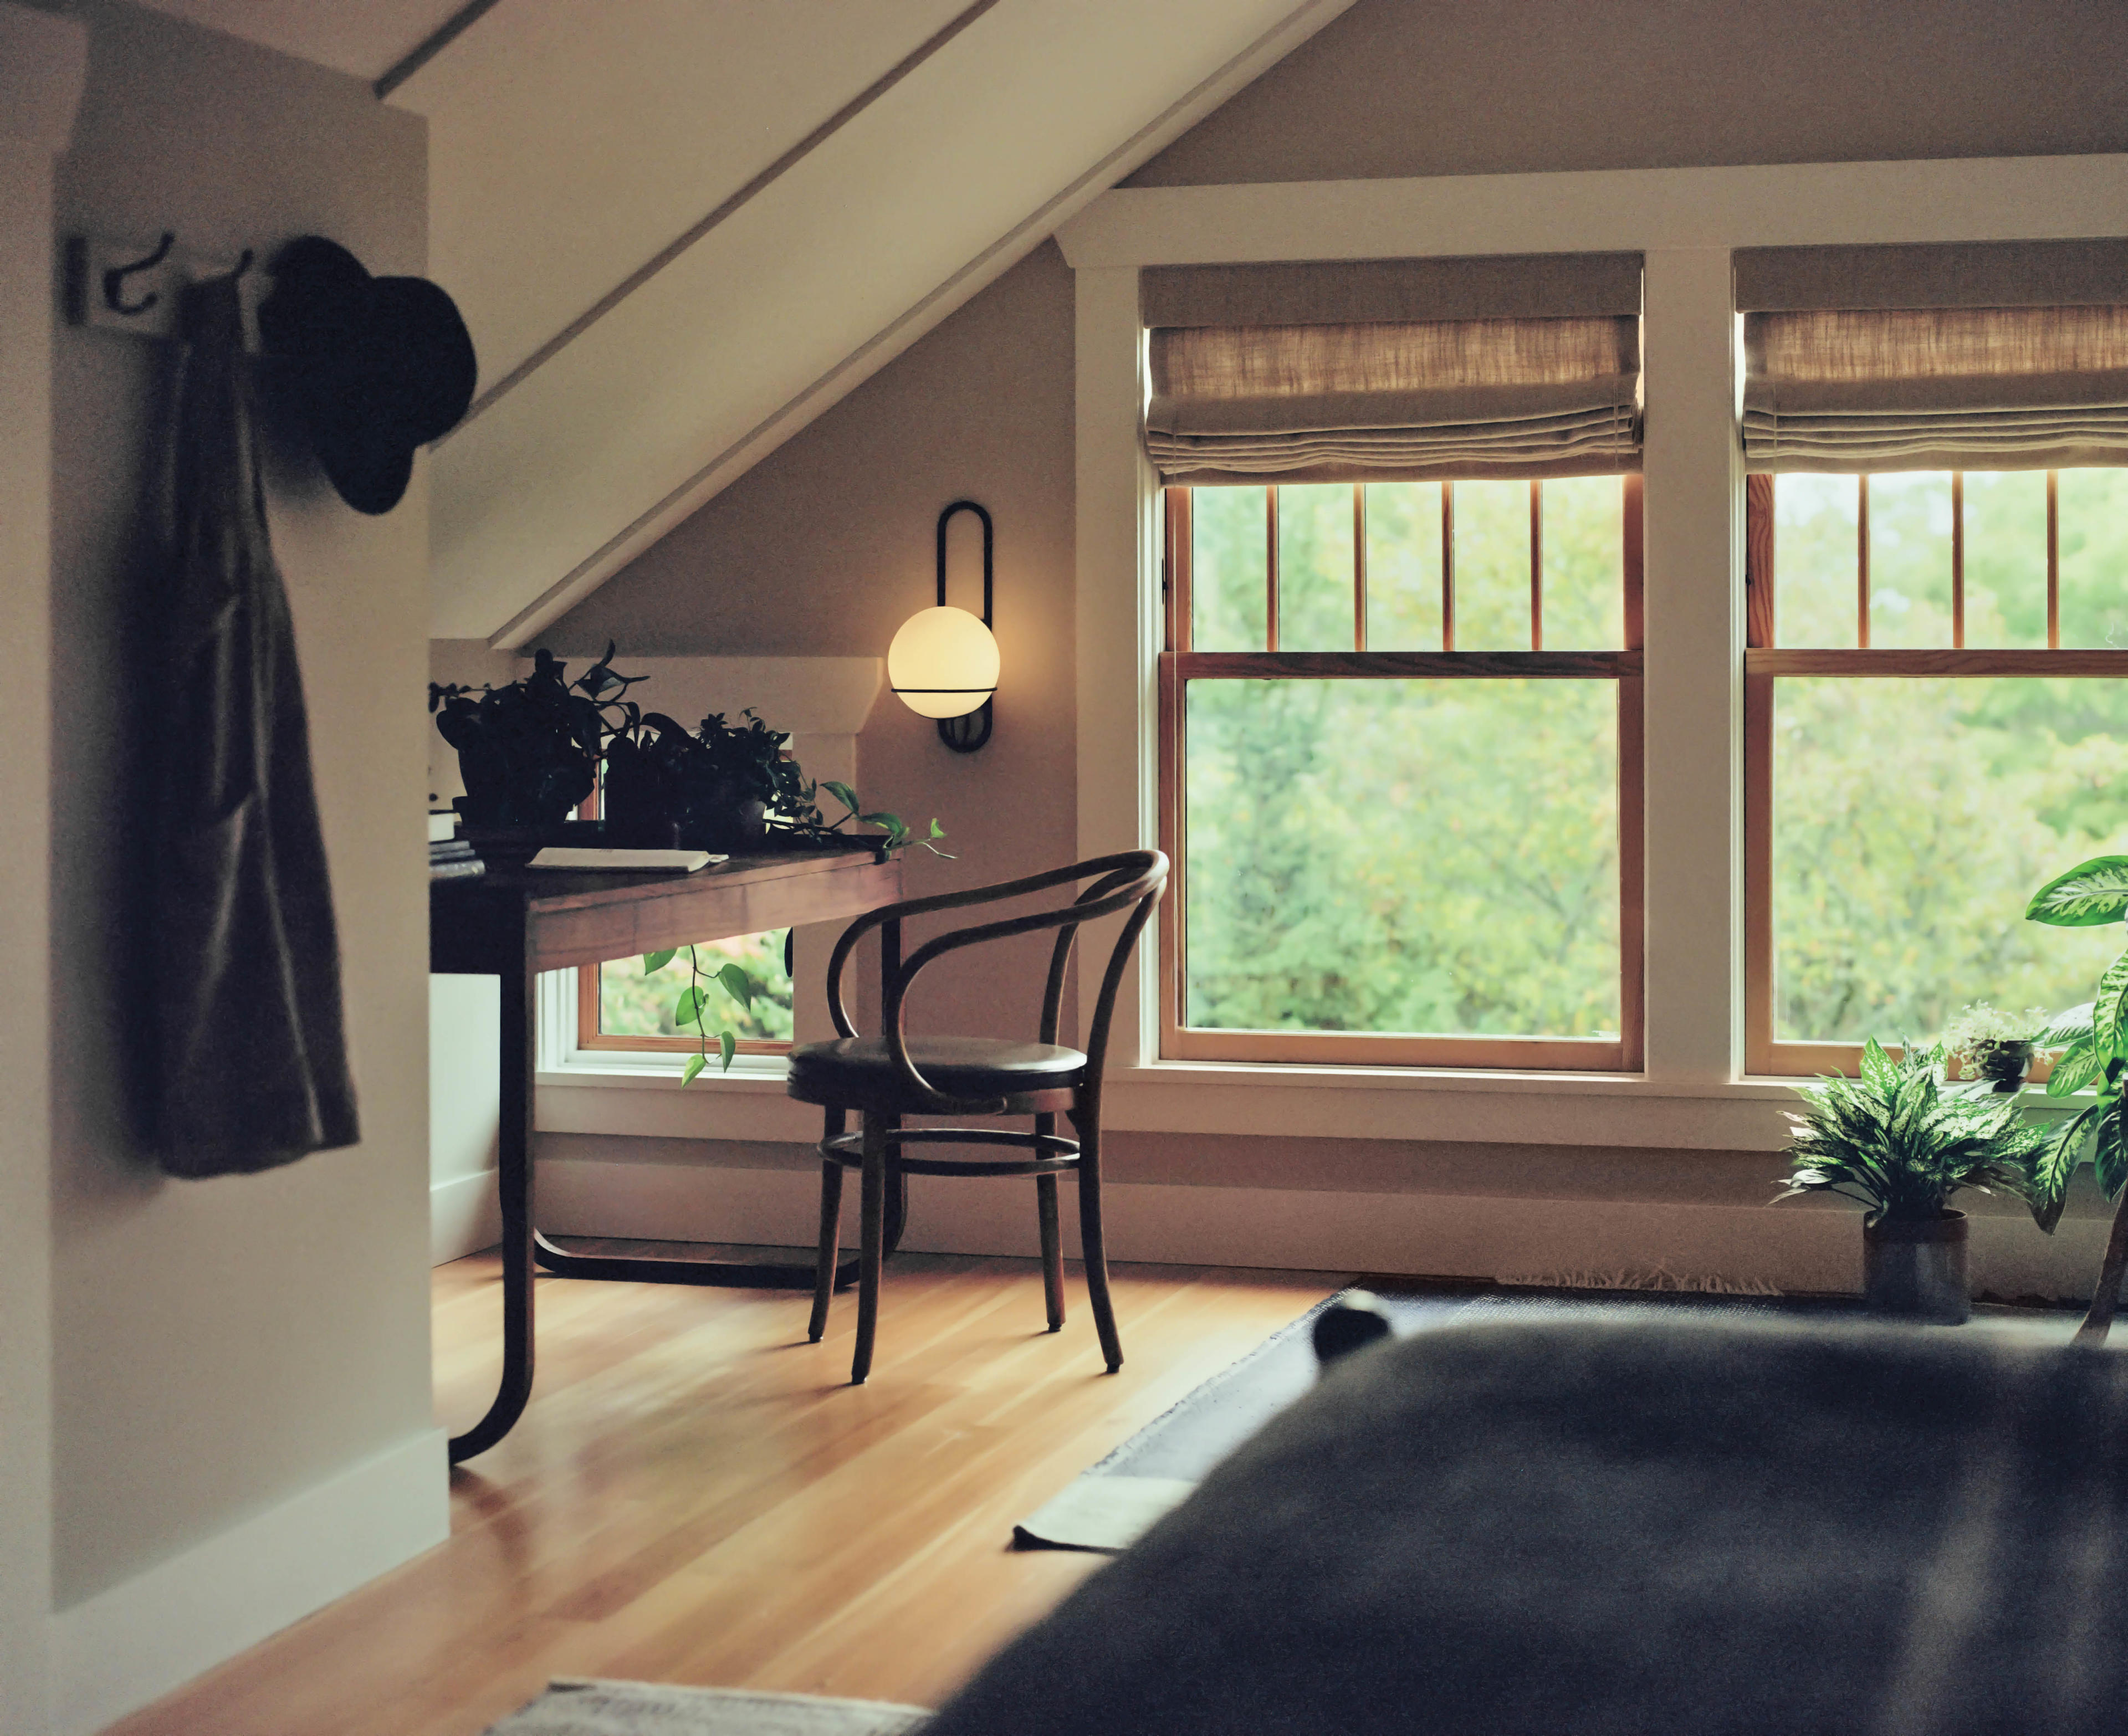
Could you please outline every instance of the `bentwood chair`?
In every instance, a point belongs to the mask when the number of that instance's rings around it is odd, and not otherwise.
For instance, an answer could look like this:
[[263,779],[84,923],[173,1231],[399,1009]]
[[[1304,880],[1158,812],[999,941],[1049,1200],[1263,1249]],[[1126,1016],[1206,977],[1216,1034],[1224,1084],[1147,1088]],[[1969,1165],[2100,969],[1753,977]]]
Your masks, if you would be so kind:
[[[1158,850],[1115,854],[986,888],[901,902],[863,915],[841,936],[829,964],[829,1003],[840,1040],[800,1046],[791,1053],[788,1094],[825,1108],[819,1255],[809,1338],[822,1339],[835,1279],[843,1169],[862,1170],[859,1307],[852,1383],[863,1383],[873,1359],[881,1264],[898,1236],[907,1174],[1034,1177],[1049,1330],[1060,1330],[1065,1316],[1056,1176],[1076,1169],[1084,1263],[1090,1304],[1109,1372],[1123,1361],[1109,1290],[1100,1205],[1100,1125],[1102,1071],[1114,1003],[1128,958],[1164,888],[1170,864]],[[1036,1042],[990,1037],[910,1036],[904,1027],[907,992],[919,973],[947,953],[1012,936],[1056,929]],[[1081,924],[1126,911],[1090,1021],[1086,1052],[1056,1044],[1060,1003],[1076,935]],[[1093,881],[1068,904],[952,931],[923,943],[905,963],[899,956],[904,919],[1024,898]],[[842,995],[843,970],[862,935],[881,929],[882,1035],[864,1038],[853,1025]],[[1033,1131],[993,1127],[902,1127],[905,1115],[1033,1117]],[[1025,1157],[918,1158],[907,1154],[918,1145],[1019,1149]],[[1076,1138],[1056,1132],[1058,1112],[1070,1117]],[[862,1118],[858,1132],[844,1131],[852,1111]]]

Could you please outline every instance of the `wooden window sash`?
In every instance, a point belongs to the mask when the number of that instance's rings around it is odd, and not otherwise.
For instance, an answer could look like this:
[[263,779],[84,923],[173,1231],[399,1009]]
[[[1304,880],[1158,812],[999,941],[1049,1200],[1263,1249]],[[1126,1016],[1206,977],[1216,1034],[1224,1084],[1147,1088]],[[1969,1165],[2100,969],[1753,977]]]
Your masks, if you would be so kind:
[[[1964,645],[1964,496],[1962,470],[1952,473],[1953,646],[1944,648],[1872,648],[1864,636],[1856,648],[1784,648],[1776,643],[1774,476],[1755,472],[1746,477],[1747,645],[1744,656],[1745,1003],[1746,1071],[1753,1075],[1788,1077],[1858,1074],[1863,1045],[1775,1039],[1774,928],[1772,921],[1774,682],[1781,676],[1926,679],[2026,676],[2128,680],[2128,651],[2059,648],[2057,472],[2047,472],[2048,649],[1973,648]],[[1858,605],[1861,627],[1868,622],[1868,481],[1859,481]],[[2031,1078],[2044,1081],[2047,1064],[2035,1060]]]
[[[1645,1065],[1644,686],[1642,678],[1642,482],[1637,474],[1622,477],[1622,648],[1610,652],[1544,652],[1541,647],[1541,484],[1532,483],[1532,649],[1521,652],[1457,652],[1454,648],[1454,483],[1442,482],[1442,651],[1389,653],[1366,648],[1365,485],[1354,486],[1356,649],[1351,653],[1279,652],[1271,615],[1263,652],[1214,652],[1195,651],[1191,558],[1192,490],[1166,488],[1162,552],[1166,633],[1157,676],[1160,846],[1175,864],[1170,894],[1157,919],[1161,1057],[1274,1064],[1636,1073]],[[1181,1023],[1187,979],[1187,844],[1182,774],[1186,763],[1186,683],[1192,679],[1611,679],[1617,687],[1617,787],[1621,1035],[1614,1039],[1211,1030]],[[1276,488],[1266,488],[1269,535],[1275,559]]]
[[[602,1012],[601,984],[603,965],[577,967],[577,1048],[585,1051],[600,1051],[693,1054],[700,1050],[698,1038],[686,1036],[639,1036],[606,1033],[601,1027]],[[738,1039],[736,1054],[785,1055],[794,1046],[791,1040]]]

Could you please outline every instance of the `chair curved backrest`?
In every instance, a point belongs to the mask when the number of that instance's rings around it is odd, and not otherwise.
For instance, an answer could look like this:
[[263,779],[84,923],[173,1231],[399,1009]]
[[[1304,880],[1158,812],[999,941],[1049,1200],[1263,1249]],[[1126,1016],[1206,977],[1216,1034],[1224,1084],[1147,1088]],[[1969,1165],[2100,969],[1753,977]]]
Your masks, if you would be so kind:
[[837,1031],[845,1039],[860,1036],[844,1004],[841,980],[845,964],[864,933],[909,917],[1004,902],[1089,880],[1095,881],[1064,906],[948,932],[924,943],[904,962],[882,956],[882,1034],[896,1069],[927,1108],[945,1112],[972,1112],[986,1105],[940,1093],[922,1075],[908,1055],[904,1012],[908,990],[919,974],[948,952],[1031,932],[1057,929],[1044,992],[1039,1041],[1055,1043],[1064,982],[1078,930],[1085,923],[1129,910],[1109,957],[1088,1031],[1085,1090],[1097,1097],[1115,998],[1128,957],[1165,887],[1170,861],[1158,849],[1121,852],[990,886],[908,900],[867,913],[852,923],[838,941],[829,966],[828,998]]

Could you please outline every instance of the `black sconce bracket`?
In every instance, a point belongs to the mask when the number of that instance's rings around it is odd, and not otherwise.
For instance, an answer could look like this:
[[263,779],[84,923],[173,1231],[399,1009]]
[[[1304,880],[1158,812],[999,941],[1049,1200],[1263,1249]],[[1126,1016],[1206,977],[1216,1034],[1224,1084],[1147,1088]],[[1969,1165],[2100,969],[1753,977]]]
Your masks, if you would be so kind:
[[[947,606],[947,556],[948,522],[957,512],[973,511],[981,519],[983,534],[983,598],[981,619],[986,628],[992,626],[994,564],[994,528],[990,515],[981,504],[965,499],[952,502],[940,513],[937,526],[937,601],[939,607]],[[960,753],[973,753],[990,740],[993,725],[992,700],[987,698],[978,709],[958,717],[936,720],[940,738],[949,749]]]

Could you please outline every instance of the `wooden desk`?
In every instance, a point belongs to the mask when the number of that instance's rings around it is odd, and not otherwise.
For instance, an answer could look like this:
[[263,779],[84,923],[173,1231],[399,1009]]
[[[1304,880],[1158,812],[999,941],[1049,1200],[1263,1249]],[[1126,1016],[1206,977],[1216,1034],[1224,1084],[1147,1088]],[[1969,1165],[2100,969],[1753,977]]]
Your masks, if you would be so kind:
[[504,1367],[496,1397],[480,1422],[449,1444],[452,1463],[484,1451],[506,1435],[528,1402],[534,1373],[534,1264],[572,1277],[715,1284],[812,1286],[812,1269],[695,1261],[604,1259],[569,1255],[547,1240],[536,1228],[532,1155],[535,1064],[535,978],[539,972],[598,963],[692,942],[858,915],[901,898],[901,866],[863,849],[743,856],[690,875],[614,872],[574,873],[496,866],[480,876],[430,883],[430,969],[433,973],[495,975],[501,986],[498,1185],[504,1228]]

